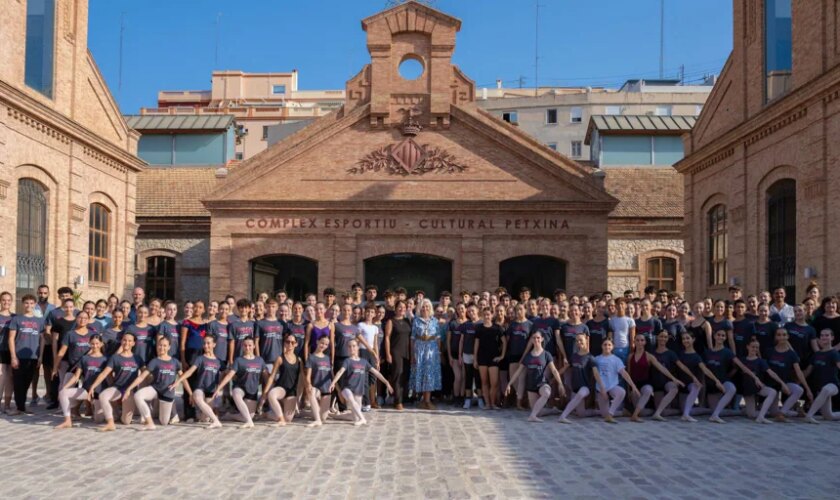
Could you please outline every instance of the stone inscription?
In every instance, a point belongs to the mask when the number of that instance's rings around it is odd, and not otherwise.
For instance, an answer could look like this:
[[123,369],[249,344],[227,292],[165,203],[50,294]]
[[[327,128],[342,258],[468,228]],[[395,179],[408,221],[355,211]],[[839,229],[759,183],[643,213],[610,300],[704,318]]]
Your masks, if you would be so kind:
[[397,218],[361,218],[309,217],[289,218],[277,217],[248,218],[243,222],[247,229],[267,230],[272,229],[345,229],[388,230],[404,229],[435,230],[566,230],[570,228],[569,222],[565,219],[551,218],[501,218],[497,219],[485,218],[424,218],[412,220],[404,220]]

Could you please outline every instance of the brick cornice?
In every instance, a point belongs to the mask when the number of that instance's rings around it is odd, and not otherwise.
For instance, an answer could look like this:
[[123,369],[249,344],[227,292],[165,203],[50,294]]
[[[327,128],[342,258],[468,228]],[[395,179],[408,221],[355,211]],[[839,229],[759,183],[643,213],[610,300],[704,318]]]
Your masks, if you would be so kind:
[[[615,204],[609,201],[578,201],[507,201],[501,204],[497,200],[479,201],[459,200],[455,201],[395,200],[353,206],[352,212],[402,212],[421,213],[425,211],[452,211],[453,203],[457,204],[459,213],[474,212],[480,213],[495,212],[524,212],[547,211],[559,213],[608,213],[613,209]],[[205,200],[204,205],[213,213],[233,211],[244,211],[260,213],[266,210],[283,210],[289,212],[298,212],[317,213],[328,212],[341,214],[347,212],[347,200],[304,201]]]
[[804,84],[778,100],[766,106],[762,111],[716,138],[674,165],[677,171],[684,174],[693,174],[703,170],[731,156],[735,148],[741,146],[748,147],[807,116],[808,108],[816,104],[826,104],[840,97],[840,66],[836,66],[820,76]]
[[11,111],[32,122],[55,131],[59,135],[79,142],[88,147],[99,151],[104,155],[110,156],[115,161],[135,172],[141,171],[145,165],[143,161],[112,143],[102,138],[77,122],[39,102],[4,81],[0,81],[0,102],[4,103]]

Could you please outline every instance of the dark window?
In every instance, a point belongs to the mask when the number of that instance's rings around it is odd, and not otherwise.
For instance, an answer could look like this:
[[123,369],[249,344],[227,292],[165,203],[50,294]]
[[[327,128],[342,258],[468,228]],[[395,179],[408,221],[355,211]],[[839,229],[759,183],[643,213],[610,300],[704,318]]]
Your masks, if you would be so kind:
[[423,290],[428,298],[435,301],[443,290],[452,290],[452,260],[432,255],[413,253],[399,253],[377,256],[364,260],[364,283],[376,285],[380,290],[404,287],[411,295],[418,290]]
[[708,214],[708,255],[709,285],[724,285],[727,281],[727,255],[728,251],[727,230],[727,214],[725,205],[720,204],[713,207]]
[[262,138],[263,140],[267,140],[268,136],[268,131],[269,127],[267,126],[262,126]]
[[657,290],[664,289],[670,291],[676,291],[677,259],[665,257],[655,257],[647,260],[646,266],[647,270],[647,286],[654,286]]
[[155,256],[146,258],[146,276],[145,287],[147,295],[151,298],[157,298],[161,300],[175,300],[175,258],[166,256]]
[[512,296],[518,296],[519,290],[523,287],[529,287],[533,297],[541,296],[552,297],[555,289],[566,287],[566,262],[550,256],[540,255],[527,255],[510,258],[499,263],[499,277],[500,285],[506,288]]
[[40,284],[46,283],[47,225],[48,202],[46,189],[43,185],[32,179],[21,179],[18,185],[17,244],[16,267],[16,296],[19,298],[26,294],[34,294]]
[[53,93],[54,26],[55,10],[54,0],[26,0],[26,35],[25,58],[25,81],[26,85],[51,98]]
[[791,0],[765,0],[765,61],[766,83],[766,100],[771,100],[785,93],[788,89],[792,68],[792,17]]
[[111,229],[110,212],[105,206],[95,203],[90,206],[89,229],[89,262],[88,277],[91,282],[104,283],[109,283],[110,251],[110,243]]
[[557,124],[558,122],[558,110],[556,109],[550,109],[546,110],[546,123],[549,124]]
[[518,123],[518,113],[515,111],[512,111],[508,112],[504,112],[502,115],[502,119],[507,122],[510,123],[514,124]]
[[787,297],[795,297],[796,261],[796,188],[795,181],[788,179],[776,182],[768,189],[767,196],[768,228],[768,288],[772,290],[780,286],[785,287]]
[[295,300],[302,301],[307,293],[318,293],[318,261],[309,258],[293,255],[275,255],[256,258],[251,261],[251,289],[252,297],[255,298],[263,291],[274,297],[276,290],[285,289],[289,297]]

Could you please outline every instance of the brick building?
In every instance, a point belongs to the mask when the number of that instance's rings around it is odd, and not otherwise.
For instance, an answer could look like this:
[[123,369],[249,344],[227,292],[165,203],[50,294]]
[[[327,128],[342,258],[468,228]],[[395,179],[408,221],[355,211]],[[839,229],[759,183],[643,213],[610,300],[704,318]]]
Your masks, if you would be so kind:
[[[162,215],[154,231],[156,240],[138,251],[138,279],[165,285],[174,298],[252,294],[284,287],[294,296],[332,286],[345,289],[352,281],[423,289],[433,296],[443,290],[478,289],[504,285],[514,289],[527,285],[549,295],[557,286],[579,291],[604,290],[607,285],[607,216],[618,201],[605,191],[601,177],[476,106],[474,83],[450,62],[460,21],[423,4],[408,2],[363,20],[372,61],[347,83],[345,106],[280,141],[264,152],[229,169],[180,168],[176,178],[161,169],[149,169],[140,176],[144,235],[147,216]],[[209,270],[195,264],[181,266],[188,255],[209,254]],[[400,73],[408,63],[420,66],[419,74]],[[185,284],[185,274],[195,279],[190,287]]]
[[[286,283],[344,287],[356,280],[385,286],[402,283],[434,294],[442,290],[479,289],[505,284],[513,288],[528,283],[544,293],[560,285],[576,290],[602,290],[606,284],[606,216],[616,203],[592,171],[543,146],[524,133],[476,107],[474,83],[450,62],[460,21],[417,2],[409,2],[362,20],[372,61],[347,83],[345,105],[233,170],[229,178],[203,201],[211,214],[210,261],[210,292],[214,297],[229,291],[244,295],[271,284]],[[404,70],[411,65],[419,66],[419,73],[409,76]],[[301,274],[308,267],[299,261],[301,255],[310,261],[308,277]]]
[[734,26],[733,50],[696,125],[685,141],[686,157],[675,166],[683,174],[685,190],[685,258],[686,288],[689,296],[722,295],[729,284],[739,284],[749,290],[786,286],[790,300],[801,300],[807,283],[815,277],[827,292],[833,293],[840,289],[840,261],[831,258],[831,253],[840,243],[840,218],[831,200],[840,187],[838,171],[840,124],[840,13],[835,1],[740,0],[733,2]]
[[39,284],[76,286],[87,300],[106,296],[111,292],[123,293],[133,285],[136,174],[144,164],[134,155],[139,135],[126,125],[87,47],[88,2],[84,0],[57,2],[53,0],[0,0],[0,96],[0,224],[4,229],[0,242],[0,290],[14,291],[17,297],[34,292]]
[[[430,56],[424,36],[389,29],[387,39],[378,33],[378,19],[396,19],[407,14],[383,14],[364,21],[373,62],[347,84],[348,103],[335,113],[307,124],[293,123],[269,150],[241,164],[220,161],[215,165],[156,164],[139,175],[137,281],[157,295],[178,299],[214,296],[227,287],[243,295],[283,287],[306,291],[327,286],[345,287],[353,280],[383,285],[383,274],[420,267],[443,279],[401,274],[394,280],[430,289],[483,288],[525,280],[540,289],[536,276],[545,275],[545,289],[563,285],[574,291],[641,291],[647,284],[683,292],[682,180],[670,164],[683,157],[680,135],[691,128],[706,87],[684,88],[673,82],[637,86],[648,90],[621,89],[609,103],[624,103],[615,114],[589,116],[589,112],[614,112],[602,99],[584,113],[588,121],[575,127],[582,141],[593,143],[591,162],[575,162],[558,153],[524,122],[513,124],[496,110],[487,111],[471,84],[450,62],[458,21],[430,9],[412,4],[402,7],[436,20],[435,30],[449,29],[451,38]],[[398,150],[424,158],[431,149],[448,154],[467,169],[450,173],[407,171],[402,163],[390,163]],[[606,241],[600,241],[602,219],[592,225],[593,201],[604,202],[603,189],[617,201],[606,220]],[[419,62],[423,72],[417,80],[404,79],[397,70],[403,60]],[[597,249],[584,272],[574,260],[581,256],[581,248]],[[645,97],[631,108],[624,94]],[[404,130],[408,113],[420,128]],[[525,221],[529,218],[548,221],[549,229]],[[581,213],[569,208],[573,202],[588,209]],[[220,285],[211,284],[219,268]],[[418,231],[430,235],[418,242]],[[688,98],[690,105],[674,105]],[[367,172],[361,165],[381,170]],[[452,80],[444,85],[447,70]]]

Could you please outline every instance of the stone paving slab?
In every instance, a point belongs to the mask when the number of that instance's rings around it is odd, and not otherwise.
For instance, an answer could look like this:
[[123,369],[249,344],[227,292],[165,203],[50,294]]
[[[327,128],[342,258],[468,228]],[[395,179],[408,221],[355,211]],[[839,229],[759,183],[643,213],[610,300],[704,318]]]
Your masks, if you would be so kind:
[[543,424],[526,423],[523,412],[444,409],[435,412],[382,410],[369,413],[369,426],[357,427],[334,420],[318,430],[305,428],[306,419],[280,429],[259,422],[254,430],[240,430],[232,422],[213,432],[194,424],[180,424],[150,432],[139,431],[139,425],[119,426],[115,433],[98,433],[87,419],[72,430],[52,431],[59,418],[38,407],[33,417],[0,417],[0,495],[4,498],[237,498],[264,497],[338,499],[493,498],[699,498],[837,498],[840,490],[840,422],[815,426],[799,423],[760,425],[732,417],[726,425],[676,422],[632,424],[623,418],[614,426],[595,419],[583,419],[565,427],[549,417]]

